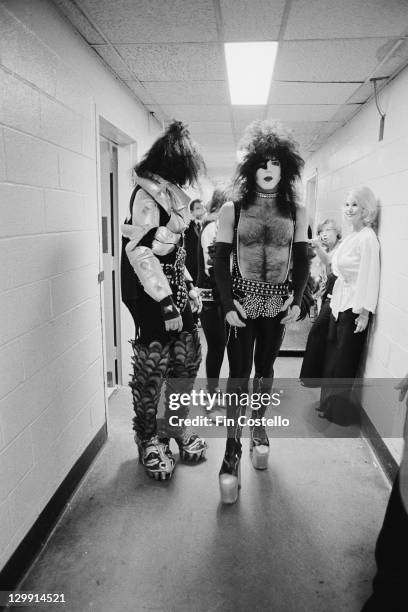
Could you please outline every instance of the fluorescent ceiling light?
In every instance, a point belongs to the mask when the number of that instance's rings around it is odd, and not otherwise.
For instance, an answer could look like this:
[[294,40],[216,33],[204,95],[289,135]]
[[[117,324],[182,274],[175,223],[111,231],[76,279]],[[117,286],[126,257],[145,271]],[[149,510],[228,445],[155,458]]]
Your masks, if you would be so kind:
[[276,57],[278,42],[249,42],[247,43],[224,43],[230,94],[232,105],[262,105],[267,104],[268,96]]

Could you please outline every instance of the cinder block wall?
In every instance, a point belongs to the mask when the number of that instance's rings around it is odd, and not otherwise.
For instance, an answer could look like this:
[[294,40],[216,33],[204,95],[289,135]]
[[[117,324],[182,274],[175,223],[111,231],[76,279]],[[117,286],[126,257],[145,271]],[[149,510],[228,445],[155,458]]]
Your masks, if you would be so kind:
[[[406,69],[380,93],[380,104],[386,115],[384,137],[382,141],[378,140],[379,116],[373,101],[369,103],[345,126],[336,132],[320,150],[308,159],[304,174],[305,180],[318,170],[317,217],[319,221],[329,216],[342,221],[341,207],[350,189],[358,185],[368,185],[379,199],[381,205],[378,235],[381,247],[381,282],[379,303],[369,344],[365,372],[366,378],[401,378],[408,370],[408,268],[407,264],[408,240],[408,117],[406,103],[408,95],[408,70]],[[397,401],[397,393],[388,394],[384,402],[374,400],[367,392],[365,396],[365,409],[380,432],[390,432],[389,423],[393,423],[394,433],[400,434],[405,411]],[[401,446],[398,440],[390,438],[386,441],[392,453],[398,457]]]
[[159,132],[159,126],[148,121],[147,114],[103,66],[52,4],[44,0],[14,0],[0,3],[0,359],[0,568],[4,565],[71,468],[105,421],[100,289],[97,280],[100,253],[98,236],[97,179],[97,122],[100,114],[136,141],[139,152],[143,152]]

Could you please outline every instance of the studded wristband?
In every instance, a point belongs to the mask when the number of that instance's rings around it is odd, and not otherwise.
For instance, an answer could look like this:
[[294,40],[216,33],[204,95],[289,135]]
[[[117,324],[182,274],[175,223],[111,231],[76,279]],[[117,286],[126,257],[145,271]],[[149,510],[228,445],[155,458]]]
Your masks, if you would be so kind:
[[177,318],[180,314],[179,311],[174,303],[172,296],[168,296],[160,301],[160,305],[162,313],[163,319],[166,321]]

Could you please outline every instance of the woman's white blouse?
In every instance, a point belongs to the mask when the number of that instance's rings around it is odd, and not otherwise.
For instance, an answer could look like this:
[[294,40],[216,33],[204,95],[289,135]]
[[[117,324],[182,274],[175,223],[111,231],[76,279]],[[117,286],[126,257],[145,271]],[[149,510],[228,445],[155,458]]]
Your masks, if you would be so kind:
[[365,227],[359,231],[351,233],[340,244],[333,254],[332,263],[332,271],[337,277],[332,293],[331,306],[333,316],[337,319],[339,313],[351,308],[354,313],[359,314],[364,308],[374,314],[378,298],[380,274],[379,243],[376,235],[372,228]]

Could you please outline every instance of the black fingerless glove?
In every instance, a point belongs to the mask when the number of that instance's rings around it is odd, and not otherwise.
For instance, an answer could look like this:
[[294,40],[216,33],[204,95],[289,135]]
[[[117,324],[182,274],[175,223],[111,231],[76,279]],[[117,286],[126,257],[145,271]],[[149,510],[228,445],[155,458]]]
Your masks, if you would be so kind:
[[293,305],[297,305],[300,307],[303,295],[309,276],[309,263],[307,247],[308,243],[306,242],[295,242],[293,245],[293,260],[292,279],[293,297],[294,295]]
[[173,300],[172,295],[166,297],[159,302],[161,309],[161,311],[164,321],[166,321],[177,318],[181,315]]
[[232,283],[230,267],[230,263],[232,248],[232,243],[216,242],[215,246],[214,269],[215,280],[217,287],[220,300],[225,314],[235,309],[233,301],[232,290]]

